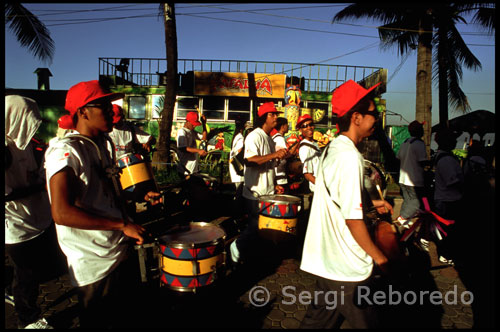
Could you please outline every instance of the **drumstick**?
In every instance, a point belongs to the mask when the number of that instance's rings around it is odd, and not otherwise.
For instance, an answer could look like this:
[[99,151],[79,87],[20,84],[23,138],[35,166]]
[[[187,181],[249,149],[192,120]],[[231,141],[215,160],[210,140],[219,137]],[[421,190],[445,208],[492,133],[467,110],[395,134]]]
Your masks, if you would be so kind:
[[[376,183],[376,187],[380,197],[383,202],[384,199],[383,194],[379,185],[377,184]],[[384,209],[387,214],[388,212],[388,210],[386,206],[384,204]]]

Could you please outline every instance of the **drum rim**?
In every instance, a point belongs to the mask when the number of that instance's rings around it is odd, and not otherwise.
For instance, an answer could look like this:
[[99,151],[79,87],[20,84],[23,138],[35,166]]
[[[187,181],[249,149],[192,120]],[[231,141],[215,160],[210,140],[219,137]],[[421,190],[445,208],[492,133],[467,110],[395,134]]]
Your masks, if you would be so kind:
[[224,229],[221,227],[208,222],[190,222],[189,225],[195,224],[204,227],[209,226],[213,226],[220,229],[223,233],[221,237],[208,241],[195,244],[191,243],[180,242],[175,240],[173,241],[168,241],[162,240],[162,237],[169,236],[166,234],[157,238],[158,245],[164,245],[168,247],[179,249],[192,249],[203,248],[212,245],[217,246],[221,244],[224,245],[227,235]]
[[[259,202],[268,202],[277,203],[292,204],[296,204],[301,202],[301,201],[300,197],[295,196],[291,195],[281,194],[277,194],[273,195],[263,195],[259,197]],[[287,201],[276,199],[271,199],[273,198],[267,199],[267,197],[276,197],[274,196],[288,197],[292,198],[297,202],[291,201]]]

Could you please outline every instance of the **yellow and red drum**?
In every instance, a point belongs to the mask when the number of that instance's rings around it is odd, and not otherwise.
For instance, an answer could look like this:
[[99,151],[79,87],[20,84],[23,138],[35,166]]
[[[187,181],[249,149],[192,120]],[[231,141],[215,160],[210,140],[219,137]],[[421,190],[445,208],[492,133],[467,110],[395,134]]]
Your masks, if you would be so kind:
[[142,155],[138,153],[127,153],[119,158],[117,162],[122,172],[120,176],[120,181],[125,198],[137,201],[142,201],[147,192],[152,191],[158,191],[157,186],[150,163],[146,161]]
[[262,237],[274,240],[281,240],[292,237],[295,237],[297,226],[297,215],[300,209],[301,201],[299,197],[288,195],[267,195],[259,197],[259,220],[258,224],[259,232]]
[[213,284],[216,280],[218,275],[223,275],[225,252],[224,250],[226,233],[221,227],[205,222],[191,222],[188,229],[183,229],[180,231],[164,235],[159,238],[159,244],[161,255],[160,260],[161,282],[172,290],[184,292],[195,292],[197,288],[207,286]]

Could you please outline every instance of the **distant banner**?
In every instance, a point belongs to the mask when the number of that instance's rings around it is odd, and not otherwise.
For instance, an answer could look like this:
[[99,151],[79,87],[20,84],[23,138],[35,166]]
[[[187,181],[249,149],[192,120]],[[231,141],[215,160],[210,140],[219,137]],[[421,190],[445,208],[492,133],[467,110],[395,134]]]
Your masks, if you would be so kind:
[[[284,94],[286,75],[282,74],[245,73],[221,72],[195,72],[195,90],[195,95],[226,96],[230,96],[249,97],[253,95],[260,98],[283,98]],[[250,89],[250,82],[254,82],[256,89]]]

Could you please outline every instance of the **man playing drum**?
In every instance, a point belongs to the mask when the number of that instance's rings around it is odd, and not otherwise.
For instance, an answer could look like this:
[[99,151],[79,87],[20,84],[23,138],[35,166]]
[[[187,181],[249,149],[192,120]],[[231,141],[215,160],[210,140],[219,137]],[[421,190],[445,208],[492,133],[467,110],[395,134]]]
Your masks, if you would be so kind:
[[388,260],[380,249],[373,242],[363,219],[368,205],[373,204],[381,214],[387,208],[392,214],[392,206],[384,200],[369,202],[362,193],[363,185],[364,159],[355,146],[373,133],[378,116],[374,103],[370,98],[370,93],[378,84],[369,89],[365,89],[350,79],[334,90],[332,96],[332,111],[337,115],[340,134],[323,152],[318,165],[313,202],[307,228],[300,268],[316,276],[316,287],[325,294],[335,292],[341,299],[335,309],[328,306],[325,296],[321,296],[309,305],[304,319],[301,323],[301,328],[338,328],[345,317],[352,328],[369,328],[377,326],[377,317],[372,306],[363,307],[356,306],[356,290],[369,282],[375,263],[384,271]]
[[288,153],[286,149],[275,151],[275,145],[270,135],[271,131],[276,125],[279,111],[275,107],[274,102],[267,102],[260,106],[258,110],[258,118],[256,122],[257,127],[245,138],[245,148],[244,157],[245,161],[244,174],[244,183],[243,194],[245,210],[248,215],[248,223],[245,229],[235,241],[230,246],[230,251],[231,259],[234,263],[238,263],[241,259],[247,257],[252,244],[258,237],[259,197],[264,195],[283,194],[283,187],[275,184],[275,160],[280,160],[286,157]]
[[[183,128],[180,128],[177,132],[177,144],[179,161],[177,166],[177,170],[182,179],[183,178],[193,173],[197,173],[199,169],[199,156],[203,157],[207,155],[207,151],[204,150],[197,147],[196,139],[207,140],[206,116],[202,115],[200,124],[197,112],[189,112],[186,116],[186,121]],[[197,133],[194,129],[202,124],[202,134]]]
[[[65,107],[70,113],[60,118],[58,122],[62,129],[73,129],[77,136],[71,133],[60,139],[52,140],[46,154],[46,174],[52,214],[56,227],[59,244],[67,258],[70,280],[77,289],[80,310],[80,327],[113,327],[113,318],[117,323],[122,315],[127,315],[126,310],[133,306],[126,306],[132,287],[123,278],[131,275],[125,271],[129,245],[128,238],[136,239],[137,244],[142,244],[144,228],[131,222],[120,207],[112,177],[108,177],[109,171],[116,163],[111,157],[107,140],[104,134],[112,130],[112,108],[111,101],[122,98],[123,94],[106,92],[98,80],[77,83],[68,90]],[[155,199],[161,194],[150,192],[144,198],[154,205],[160,203],[162,199]]]
[[154,137],[132,124],[125,121],[122,107],[116,104],[113,104],[113,130],[108,134],[115,146],[116,156],[118,158],[126,153],[140,153],[146,155],[151,151],[152,145],[154,145],[156,141]]

